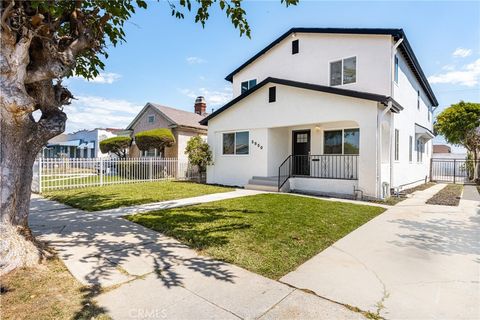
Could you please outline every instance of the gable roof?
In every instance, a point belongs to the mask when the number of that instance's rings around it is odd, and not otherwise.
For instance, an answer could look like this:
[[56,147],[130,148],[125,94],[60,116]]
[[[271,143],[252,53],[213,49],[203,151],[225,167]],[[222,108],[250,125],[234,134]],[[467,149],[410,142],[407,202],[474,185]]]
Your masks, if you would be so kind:
[[438,102],[418,61],[408,41],[403,29],[379,28],[306,28],[294,27],[286,32],[248,60],[228,75],[226,76],[225,80],[232,82],[233,76],[254,61],[291,34],[294,33],[314,33],[337,34],[356,34],[379,35],[391,35],[394,39],[396,41],[402,38],[403,40],[399,47],[400,52],[403,54],[409,66],[425,92],[433,106],[438,106]]
[[154,108],[157,111],[165,118],[175,126],[179,126],[195,128],[200,129],[207,130],[206,126],[200,124],[198,123],[206,117],[195,113],[177,109],[154,103],[147,102],[145,106],[128,126],[127,129],[131,129],[134,125],[141,117],[146,111],[150,107]]
[[294,87],[311,90],[334,94],[379,102],[385,105],[390,101],[392,102],[392,112],[399,113],[403,108],[400,104],[390,97],[382,95],[358,91],[326,86],[295,81],[283,79],[268,77],[251,89],[243,93],[200,121],[200,124],[207,125],[208,121],[229,108],[246,97],[250,95],[268,83],[272,83]]

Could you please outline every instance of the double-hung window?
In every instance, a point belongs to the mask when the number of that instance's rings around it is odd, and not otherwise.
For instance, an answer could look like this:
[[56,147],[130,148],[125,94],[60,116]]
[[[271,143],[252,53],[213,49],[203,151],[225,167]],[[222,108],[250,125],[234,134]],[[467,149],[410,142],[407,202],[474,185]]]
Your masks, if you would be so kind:
[[355,129],[348,129],[325,131],[324,134],[324,154],[336,154],[355,155],[359,155],[359,129],[357,128]]
[[356,82],[356,56],[336,61],[330,63],[330,85],[333,86],[354,83]]
[[223,133],[223,145],[222,147],[224,155],[249,155],[249,131],[243,131],[241,132]]
[[257,80],[255,79],[251,79],[253,80],[243,81],[241,84],[241,93],[243,93],[249,90],[254,87],[257,83]]
[[399,61],[397,56],[395,54],[394,61],[394,79],[395,83],[399,84],[398,83],[399,69]]

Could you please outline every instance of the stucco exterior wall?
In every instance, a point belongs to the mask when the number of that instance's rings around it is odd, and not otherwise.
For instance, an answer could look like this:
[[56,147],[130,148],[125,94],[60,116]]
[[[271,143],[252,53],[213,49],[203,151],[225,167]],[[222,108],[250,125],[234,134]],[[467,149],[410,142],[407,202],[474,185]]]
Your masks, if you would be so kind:
[[[359,186],[366,195],[375,196],[376,178],[376,144],[371,142],[376,140],[376,127],[377,103],[371,101],[280,85],[276,85],[277,97],[276,102],[268,103],[268,85],[260,89],[209,121],[208,141],[213,151],[214,157],[214,165],[208,168],[207,177],[209,183],[217,183],[231,185],[245,185],[252,176],[268,176],[277,175],[278,166],[291,151],[291,130],[302,128],[311,128],[312,132],[311,144],[312,154],[322,152],[322,130],[327,129],[350,127],[360,127]],[[231,131],[250,131],[250,155],[222,155],[222,133]],[[261,149],[251,144],[252,140],[264,147]]]
[[[294,37],[290,36],[286,38],[252,63],[233,76],[233,96],[237,97],[241,92],[241,82],[246,80],[257,79],[257,84],[268,77],[274,77],[329,86],[330,62],[350,57],[357,56],[357,82],[336,87],[386,95],[390,95],[390,77],[391,35],[354,35],[297,33]],[[291,41],[299,39],[299,53],[292,55]]]
[[[422,162],[417,162],[416,142],[415,131],[415,123],[432,130],[433,122],[433,116],[430,111],[431,109],[431,104],[417,80],[408,66],[403,56],[399,53],[396,54],[399,59],[399,66],[398,83],[393,82],[393,98],[405,108],[398,114],[394,114],[393,121],[393,127],[399,130],[399,160],[393,160],[393,168],[392,187],[396,187],[424,179],[425,177],[429,175],[430,161],[432,154],[432,139],[425,144],[425,149]],[[412,136],[413,142],[412,161],[409,161],[409,137]],[[417,106],[417,90],[420,90],[420,107]],[[394,148],[394,134],[392,137],[392,148]]]

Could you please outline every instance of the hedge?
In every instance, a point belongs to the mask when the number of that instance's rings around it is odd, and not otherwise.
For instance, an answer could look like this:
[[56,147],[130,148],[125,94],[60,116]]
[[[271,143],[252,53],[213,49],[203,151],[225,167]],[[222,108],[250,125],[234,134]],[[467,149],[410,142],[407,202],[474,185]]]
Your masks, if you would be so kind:
[[165,147],[172,146],[175,142],[175,138],[171,130],[166,128],[158,128],[137,133],[135,136],[135,142],[137,146],[140,150],[145,151],[155,148],[156,149],[161,150]]

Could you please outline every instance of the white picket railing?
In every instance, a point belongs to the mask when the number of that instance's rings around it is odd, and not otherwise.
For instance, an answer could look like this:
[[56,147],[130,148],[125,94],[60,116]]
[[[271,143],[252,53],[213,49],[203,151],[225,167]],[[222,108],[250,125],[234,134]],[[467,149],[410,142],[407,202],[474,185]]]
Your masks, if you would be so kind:
[[40,158],[35,162],[32,189],[35,192],[41,193],[45,191],[72,188],[77,188],[93,186],[100,186],[114,184],[122,184],[151,181],[159,181],[173,179],[177,179],[181,180],[188,179],[197,173],[189,166],[187,162],[182,162],[175,158],[166,158],[151,157],[147,158],[128,158],[124,159],[114,158]]

